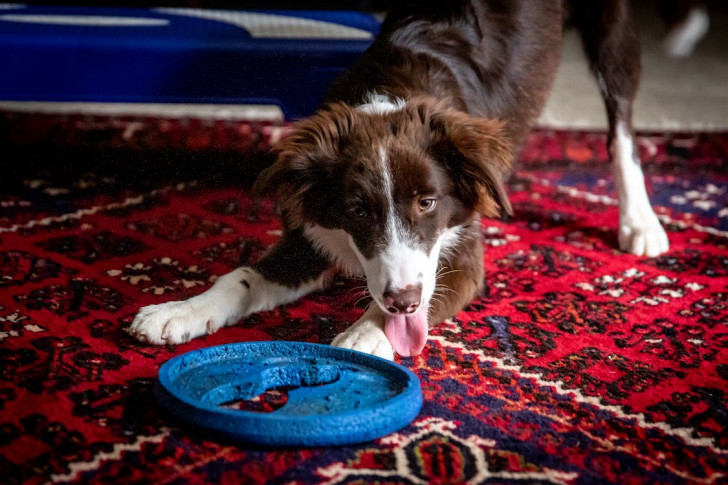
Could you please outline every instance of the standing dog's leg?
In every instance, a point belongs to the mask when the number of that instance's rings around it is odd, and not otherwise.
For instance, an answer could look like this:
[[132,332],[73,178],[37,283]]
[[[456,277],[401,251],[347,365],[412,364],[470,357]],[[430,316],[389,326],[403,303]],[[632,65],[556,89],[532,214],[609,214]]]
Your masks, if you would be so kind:
[[202,335],[212,333],[224,326],[234,324],[242,318],[256,312],[268,310],[297,299],[306,294],[323,288],[329,262],[313,248],[306,238],[298,232],[290,232],[257,263],[250,267],[241,267],[219,278],[209,290],[185,301],[177,301],[144,307],[138,313],[127,332],[140,340],[156,344],[179,344]]
[[669,55],[675,57],[687,57],[692,54],[698,42],[705,37],[709,29],[710,21],[705,0],[660,0],[655,2],[655,6],[668,28],[668,33],[663,42],[663,49]]
[[640,68],[640,43],[631,20],[628,0],[603,0],[595,2],[572,2],[574,20],[581,33],[584,49],[596,76],[605,102],[609,125],[608,144],[620,204],[619,235],[620,249],[641,256],[655,256],[668,250],[669,243],[666,235],[650,204],[632,130],[632,106],[639,82]]

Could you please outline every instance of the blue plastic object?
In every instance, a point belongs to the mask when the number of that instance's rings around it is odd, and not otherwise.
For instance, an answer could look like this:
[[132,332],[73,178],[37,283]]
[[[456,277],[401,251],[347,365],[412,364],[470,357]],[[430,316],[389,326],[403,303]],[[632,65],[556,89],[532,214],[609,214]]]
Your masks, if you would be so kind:
[[[251,342],[223,345],[192,351],[171,359],[160,367],[156,395],[161,405],[182,421],[214,432],[224,437],[263,446],[323,446],[349,444],[369,441],[401,429],[416,417],[423,405],[419,380],[411,371],[397,364],[360,352],[317,344],[286,342]],[[283,386],[298,387],[289,392],[287,404],[269,414],[233,409],[219,406],[230,401],[252,399],[268,390]]]
[[287,119],[309,115],[318,105],[335,75],[350,66],[370,44],[379,28],[379,22],[371,15],[352,12],[303,11],[228,11],[173,8],[140,9],[85,7],[64,7],[0,4],[0,72],[0,101],[68,102],[189,103],[261,105],[278,105]]

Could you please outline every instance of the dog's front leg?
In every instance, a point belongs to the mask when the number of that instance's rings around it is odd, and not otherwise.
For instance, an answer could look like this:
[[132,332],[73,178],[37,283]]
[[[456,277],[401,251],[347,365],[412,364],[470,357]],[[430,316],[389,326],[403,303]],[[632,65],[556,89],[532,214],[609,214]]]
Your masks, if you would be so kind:
[[184,301],[176,301],[143,307],[137,315],[128,330],[129,334],[142,341],[158,344],[178,344],[203,335],[213,333],[221,327],[234,324],[244,317],[260,311],[270,310],[280,305],[291,302],[310,292],[322,289],[325,283],[329,261],[317,252],[300,232],[290,232],[258,262],[252,266],[241,267],[219,278],[210,289],[199,295]]
[[333,346],[356,350],[390,360],[394,360],[394,354],[392,346],[384,333],[385,315],[382,309],[373,301],[367,309],[363,316],[349,328],[335,337],[331,344]]
[[[430,327],[456,314],[475,297],[482,287],[483,276],[482,259],[482,251],[475,250],[471,266],[454,267],[450,265],[443,266],[441,270],[443,274],[438,280],[436,295],[430,301],[422,311],[426,311]],[[376,303],[372,302],[363,316],[349,328],[335,337],[331,345],[360,351],[391,360],[395,359],[393,348],[385,333],[386,314]],[[480,255],[480,260],[476,259]]]
[[[609,2],[572,2],[574,7],[574,19],[580,30],[584,48],[599,85],[606,109],[609,128],[608,135],[608,146],[619,202],[619,224],[618,241],[621,250],[640,256],[655,257],[669,250],[669,241],[666,233],[652,207],[646,190],[644,177],[632,127],[632,107],[638,87],[641,67],[641,53],[639,37],[632,21],[628,0],[617,0]],[[606,19],[595,29],[594,19],[601,19]]]
[[[456,247],[450,246],[447,251],[447,256],[440,259],[438,268],[434,295],[422,304],[420,311],[427,312],[427,319],[430,327],[454,316],[476,297],[482,290],[484,273],[483,264],[483,247],[480,231],[480,218],[470,224],[462,228]],[[382,308],[373,301],[365,313],[356,323],[334,338],[331,345],[365,352],[390,360],[394,359],[394,350],[385,333],[385,326],[387,322],[387,316]]]

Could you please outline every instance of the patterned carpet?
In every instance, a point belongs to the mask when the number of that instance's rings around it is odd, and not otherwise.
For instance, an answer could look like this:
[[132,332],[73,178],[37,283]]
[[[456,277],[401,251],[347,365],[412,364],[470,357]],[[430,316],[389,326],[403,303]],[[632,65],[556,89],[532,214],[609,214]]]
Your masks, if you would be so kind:
[[[516,214],[509,222],[485,222],[487,292],[452,320],[435,329],[422,356],[400,360],[420,377],[426,403],[417,419],[401,431],[371,443],[351,447],[267,450],[218,442],[172,423],[155,405],[151,391],[159,365],[171,357],[198,347],[247,340],[298,340],[327,343],[363,312],[355,282],[339,279],[332,290],[253,317],[213,335],[175,348],[151,347],[132,340],[123,332],[140,306],[195,295],[240,262],[253,261],[281,235],[272,201],[254,202],[246,192],[256,160],[233,150],[265,145],[280,133],[279,128],[164,122],[151,129],[143,122],[128,120],[101,127],[81,117],[73,122],[79,141],[40,124],[30,131],[4,131],[25,147],[3,162],[0,203],[0,472],[3,483],[468,483],[728,483],[728,134],[642,136],[640,141],[652,198],[672,240],[670,254],[643,260],[615,251],[617,210],[602,134],[542,131],[533,133],[508,188]],[[58,135],[68,143],[61,149],[28,146]],[[175,154],[158,149],[177,146]]]

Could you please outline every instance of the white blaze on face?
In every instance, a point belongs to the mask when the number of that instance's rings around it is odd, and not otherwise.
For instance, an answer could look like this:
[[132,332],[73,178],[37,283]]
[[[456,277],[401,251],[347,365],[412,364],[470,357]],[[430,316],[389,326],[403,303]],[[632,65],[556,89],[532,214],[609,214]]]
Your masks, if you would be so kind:
[[[382,147],[379,151],[382,177],[382,189],[386,198],[385,235],[385,244],[382,250],[370,258],[365,257],[357,247],[353,239],[349,236],[349,243],[363,268],[371,295],[385,314],[385,334],[396,351],[403,356],[419,354],[426,343],[428,332],[428,314],[429,301],[435,290],[437,269],[442,241],[447,238],[444,234],[439,236],[433,247],[428,251],[407,228],[396,209],[394,193],[395,188],[385,151]],[[409,287],[421,287],[421,298],[417,310],[409,314],[393,314],[384,303],[384,295],[387,290],[394,291],[407,289]]]
[[389,289],[394,291],[411,286],[422,286],[422,304],[428,301],[434,290],[439,248],[434,248],[429,253],[416,240],[414,236],[408,233],[395,207],[394,184],[384,148],[380,148],[379,152],[382,180],[382,190],[386,198],[386,208],[385,247],[371,258],[366,258],[356,246],[352,238],[349,240],[364,270],[370,292],[377,303],[386,310],[383,300],[383,294]]

